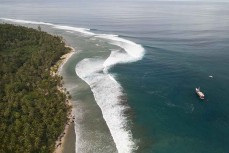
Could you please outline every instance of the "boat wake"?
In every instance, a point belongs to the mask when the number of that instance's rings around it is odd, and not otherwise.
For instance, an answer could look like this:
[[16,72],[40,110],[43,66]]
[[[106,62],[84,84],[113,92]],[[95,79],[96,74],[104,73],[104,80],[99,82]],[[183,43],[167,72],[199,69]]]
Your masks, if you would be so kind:
[[109,57],[107,59],[95,58],[88,58],[84,59],[77,64],[75,68],[76,74],[89,85],[93,93],[95,99],[102,112],[104,120],[105,120],[114,141],[117,149],[119,153],[130,153],[137,149],[137,145],[135,143],[129,126],[127,117],[125,116],[125,112],[128,108],[128,106],[122,104],[123,100],[121,97],[123,96],[123,89],[121,85],[116,81],[114,76],[107,71],[113,66],[120,63],[125,63],[134,62],[142,59],[144,55],[144,48],[140,45],[128,40],[121,38],[116,35],[97,34],[90,32],[90,29],[72,27],[70,26],[56,25],[49,23],[20,20],[1,18],[0,19],[9,21],[14,22],[30,24],[41,24],[51,26],[54,28],[65,30],[69,32],[73,31],[99,39],[105,40],[113,45],[119,46],[121,50],[112,50]]

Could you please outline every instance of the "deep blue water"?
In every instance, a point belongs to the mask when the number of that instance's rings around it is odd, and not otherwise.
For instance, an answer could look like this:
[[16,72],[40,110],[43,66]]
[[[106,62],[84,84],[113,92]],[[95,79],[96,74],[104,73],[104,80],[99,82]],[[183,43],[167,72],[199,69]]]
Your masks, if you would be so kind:
[[[211,2],[169,2],[147,1],[101,1],[95,0],[93,1],[51,1],[47,2],[29,1],[20,2],[10,1],[2,1],[0,7],[1,17],[48,22],[73,26],[90,28],[94,33],[104,33],[117,34],[121,37],[135,42],[142,45],[146,52],[144,58],[140,61],[134,63],[124,64],[119,64],[112,68],[111,72],[116,74],[116,78],[122,86],[127,96],[128,104],[131,108],[131,116],[133,123],[132,130],[134,138],[138,141],[139,148],[137,152],[146,153],[229,153],[229,76],[229,3]],[[194,89],[200,86],[207,98],[203,101],[196,96]],[[214,78],[208,78],[211,74]]]

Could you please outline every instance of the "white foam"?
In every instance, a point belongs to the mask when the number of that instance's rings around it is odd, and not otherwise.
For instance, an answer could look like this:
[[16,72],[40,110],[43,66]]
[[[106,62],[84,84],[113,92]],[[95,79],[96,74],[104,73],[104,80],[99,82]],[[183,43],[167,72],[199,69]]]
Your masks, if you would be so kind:
[[93,93],[96,101],[102,111],[103,117],[107,124],[117,148],[119,153],[131,153],[138,148],[137,147],[133,139],[132,134],[128,125],[128,121],[124,113],[127,107],[121,104],[121,100],[120,98],[123,94],[121,85],[118,83],[112,75],[108,73],[109,68],[117,64],[121,63],[125,63],[132,62],[142,59],[144,55],[144,48],[140,45],[126,39],[120,38],[116,35],[95,34],[94,37],[100,38],[108,40],[110,44],[117,45],[125,50],[112,50],[110,56],[106,60],[90,59],[85,59],[78,63],[76,67],[76,72],[78,76],[86,82],[90,86]]
[[144,55],[144,48],[140,45],[126,39],[120,38],[116,35],[111,35],[99,34],[93,36],[108,40],[110,44],[117,45],[125,50],[112,50],[110,56],[106,60],[90,59],[85,59],[80,62],[76,65],[76,72],[78,76],[86,82],[90,86],[93,93],[96,101],[102,111],[103,117],[107,124],[117,148],[119,153],[130,153],[137,149],[137,147],[133,139],[132,134],[129,127],[127,123],[128,121],[124,113],[127,107],[121,104],[121,100],[120,98],[123,94],[121,85],[118,83],[112,75],[108,73],[109,68],[117,64],[121,63],[125,63],[132,62],[142,59]]
[[111,44],[117,45],[118,46],[124,49],[132,58],[129,62],[131,62],[139,60],[143,58],[144,54],[144,48],[140,45],[128,40],[118,37],[118,35],[113,35],[101,34],[96,36],[97,37],[109,40]]
[[104,67],[104,69],[108,69],[113,66],[119,63],[125,63],[133,61],[133,58],[126,53],[122,51],[117,50],[113,50],[110,55],[106,60],[103,65]]
[[46,25],[48,25],[52,26],[54,24],[43,22],[38,22],[34,21],[22,20],[14,19],[4,18],[0,18],[2,20],[14,22],[19,23],[32,24]]
[[74,27],[62,25],[52,25],[55,27],[53,28],[65,30],[78,32],[83,34],[90,35],[94,35],[94,33],[88,31],[91,29],[81,28]]
[[76,65],[76,71],[77,75],[85,81],[90,86],[95,98],[97,103],[101,109],[103,116],[107,124],[117,148],[119,153],[131,153],[136,147],[134,142],[132,136],[130,129],[128,128],[126,115],[125,117],[124,112],[128,107],[120,104],[121,101],[119,97],[123,95],[122,88],[118,82],[109,74],[103,73],[104,65],[103,67],[104,60],[96,59],[84,59]]

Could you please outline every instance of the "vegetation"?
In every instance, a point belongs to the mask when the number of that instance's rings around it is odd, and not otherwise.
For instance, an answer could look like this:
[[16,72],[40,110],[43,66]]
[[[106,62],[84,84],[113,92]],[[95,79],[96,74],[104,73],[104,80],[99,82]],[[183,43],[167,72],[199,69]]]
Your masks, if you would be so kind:
[[40,31],[40,28],[37,30],[20,26],[16,26],[8,24],[0,24],[0,141],[0,153],[42,153],[53,152],[55,145],[55,141],[64,129],[65,124],[67,121],[67,113],[69,109],[65,103],[66,95],[58,90],[56,86],[61,86],[61,76],[50,76],[50,68],[59,60],[61,56],[69,51],[60,37],[51,35]]

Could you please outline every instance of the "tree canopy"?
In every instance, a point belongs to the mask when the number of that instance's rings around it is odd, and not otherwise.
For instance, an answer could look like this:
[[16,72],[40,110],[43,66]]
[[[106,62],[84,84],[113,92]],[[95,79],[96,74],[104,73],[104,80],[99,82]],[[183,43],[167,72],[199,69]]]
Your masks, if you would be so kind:
[[57,86],[61,84],[61,76],[50,76],[50,69],[60,58],[64,54],[68,53],[70,48],[66,48],[62,38],[41,31],[40,28],[37,30],[29,28],[7,24],[0,24],[0,141],[0,153],[42,153],[53,152],[56,140],[64,129],[65,124],[67,121],[67,113],[69,109],[65,103],[66,95],[58,90]]

